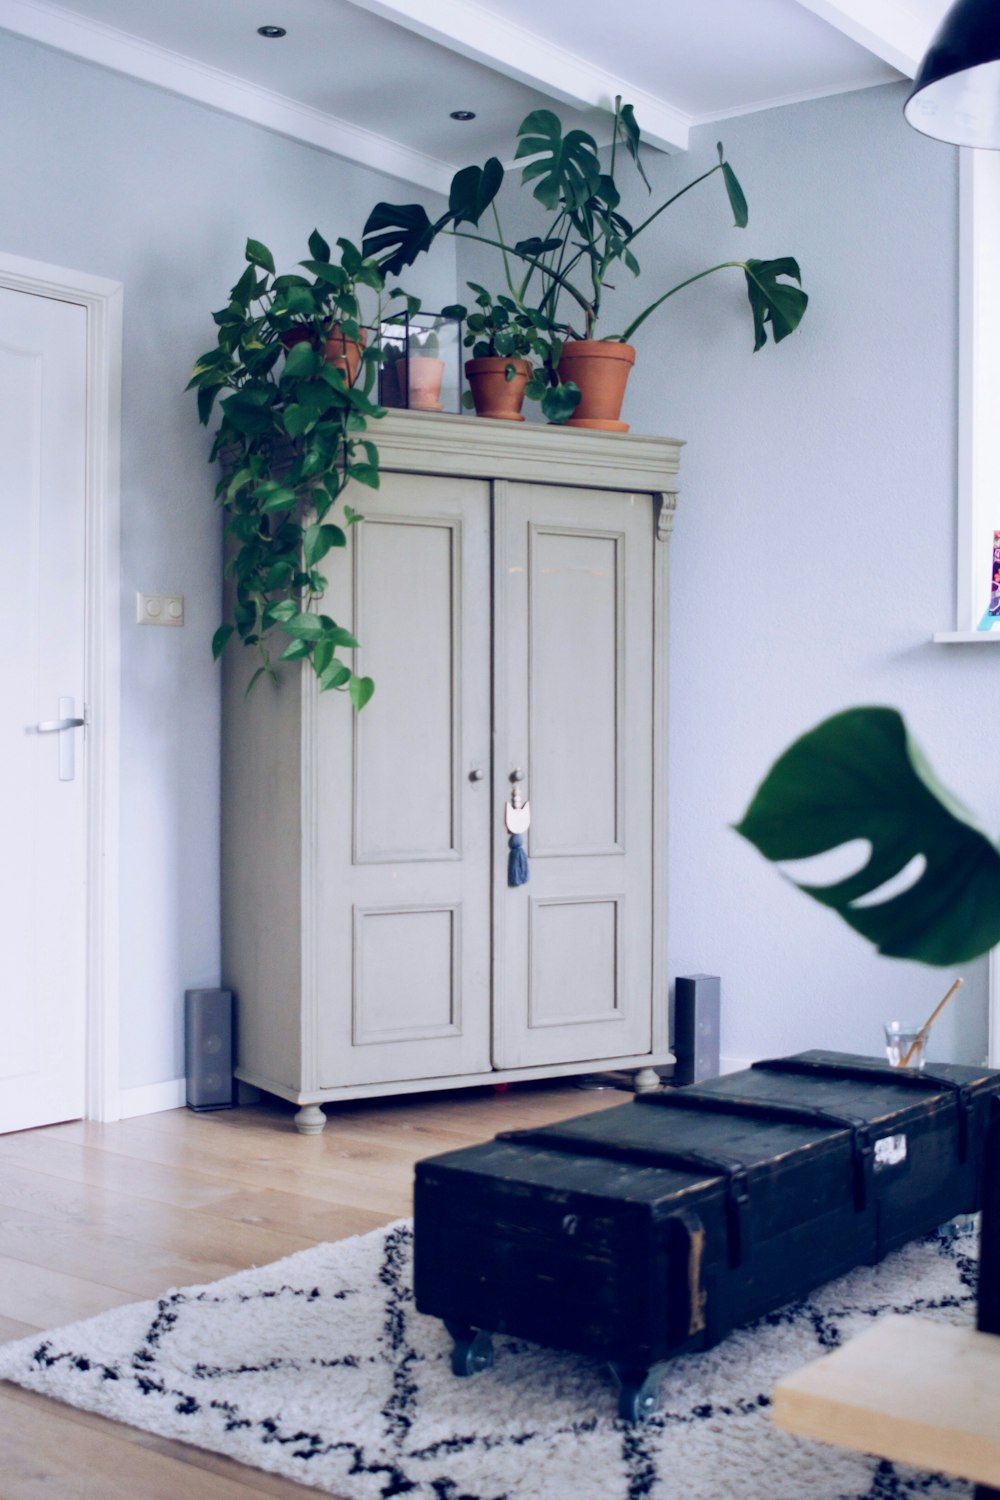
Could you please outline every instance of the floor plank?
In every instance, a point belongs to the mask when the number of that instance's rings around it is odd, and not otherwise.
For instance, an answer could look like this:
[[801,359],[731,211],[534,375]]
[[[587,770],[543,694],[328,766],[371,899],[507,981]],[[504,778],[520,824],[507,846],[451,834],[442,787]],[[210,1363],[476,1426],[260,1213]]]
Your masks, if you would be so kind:
[[[294,1106],[271,1100],[237,1110],[201,1115],[180,1109],[112,1124],[76,1122],[0,1137],[0,1342],[58,1326],[179,1285],[210,1280],[310,1245],[362,1233],[410,1212],[414,1162],[425,1156],[488,1139],[501,1130],[530,1126],[621,1104],[628,1096],[616,1090],[587,1092],[564,1082],[354,1102],[328,1110],[329,1122],[321,1137],[301,1137],[293,1127]],[[0,1500],[256,1500],[257,1495],[286,1500],[316,1492],[198,1449],[113,1423],[0,1382]]]

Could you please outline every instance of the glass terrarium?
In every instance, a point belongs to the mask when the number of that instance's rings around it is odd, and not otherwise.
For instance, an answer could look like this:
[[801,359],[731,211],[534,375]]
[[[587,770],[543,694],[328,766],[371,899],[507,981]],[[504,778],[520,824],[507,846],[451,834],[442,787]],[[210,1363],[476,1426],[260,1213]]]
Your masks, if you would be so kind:
[[384,407],[455,413],[461,410],[461,320],[440,314],[420,312],[410,315],[404,313],[379,323],[379,340],[382,353],[379,387],[379,401]]

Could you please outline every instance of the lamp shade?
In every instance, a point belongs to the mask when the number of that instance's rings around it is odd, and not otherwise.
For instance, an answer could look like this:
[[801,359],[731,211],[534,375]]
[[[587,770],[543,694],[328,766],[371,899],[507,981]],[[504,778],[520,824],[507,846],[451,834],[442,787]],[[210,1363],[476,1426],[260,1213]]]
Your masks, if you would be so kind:
[[931,137],[963,146],[1000,149],[1000,0],[957,0],[946,13],[915,78],[913,89],[904,106],[905,118],[914,128]]

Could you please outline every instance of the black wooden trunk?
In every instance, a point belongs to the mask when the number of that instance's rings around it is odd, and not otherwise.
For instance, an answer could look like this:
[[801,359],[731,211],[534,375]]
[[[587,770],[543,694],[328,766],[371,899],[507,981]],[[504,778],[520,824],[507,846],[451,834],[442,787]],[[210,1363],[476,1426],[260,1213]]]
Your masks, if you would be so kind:
[[488,1340],[475,1331],[501,1332],[612,1361],[623,1381],[623,1415],[642,1415],[645,1372],[678,1352],[707,1347],[741,1325],[979,1205],[981,1159],[990,1099],[1000,1092],[1000,1072],[945,1064],[919,1073],[844,1054],[808,1052],[690,1087],[643,1095],[616,1108],[539,1129],[505,1133],[493,1141],[418,1162],[415,1195],[415,1290],[418,1310],[444,1318],[456,1338],[455,1370],[467,1374],[489,1362]]

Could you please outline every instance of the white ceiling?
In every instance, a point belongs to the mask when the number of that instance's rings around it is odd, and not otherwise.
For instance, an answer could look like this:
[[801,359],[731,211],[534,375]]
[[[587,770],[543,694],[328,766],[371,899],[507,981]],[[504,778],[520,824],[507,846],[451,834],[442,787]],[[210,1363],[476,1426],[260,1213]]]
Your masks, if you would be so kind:
[[[531,109],[557,104],[562,118],[600,133],[601,116],[617,92],[633,103],[645,140],[667,150],[684,150],[691,126],[768,107],[863,88],[912,74],[949,0],[618,0],[466,0],[64,0],[0,0],[0,27],[162,86],[420,185],[445,190],[455,167],[494,154],[509,155],[517,125]],[[287,28],[281,40],[264,40],[255,29],[264,23]],[[472,109],[477,119],[464,125],[448,118],[453,109]]]

